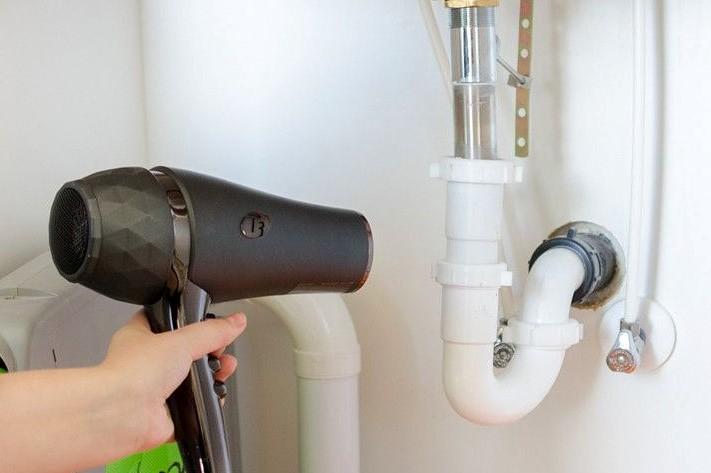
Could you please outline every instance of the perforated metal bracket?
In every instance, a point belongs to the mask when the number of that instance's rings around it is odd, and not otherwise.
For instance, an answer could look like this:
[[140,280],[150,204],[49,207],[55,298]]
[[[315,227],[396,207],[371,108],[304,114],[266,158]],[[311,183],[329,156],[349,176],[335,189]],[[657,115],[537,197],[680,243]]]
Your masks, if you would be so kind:
[[[518,61],[517,72],[519,76],[531,78],[532,69],[531,65],[532,47],[533,19],[533,0],[521,0],[520,6],[519,27],[518,56]],[[517,87],[516,94],[515,137],[515,153],[516,157],[524,158],[529,156],[530,126],[530,87]]]

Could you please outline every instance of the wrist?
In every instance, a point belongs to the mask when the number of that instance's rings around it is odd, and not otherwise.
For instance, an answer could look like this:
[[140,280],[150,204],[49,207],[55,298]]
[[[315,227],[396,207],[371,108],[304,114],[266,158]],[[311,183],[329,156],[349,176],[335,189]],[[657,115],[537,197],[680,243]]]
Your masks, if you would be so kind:
[[146,449],[147,440],[150,428],[146,421],[148,417],[149,403],[144,394],[124,375],[119,370],[102,365],[89,369],[97,387],[97,402],[94,414],[96,424],[99,430],[106,429],[106,432],[99,432],[98,435],[106,435],[114,441],[115,457],[117,458]]

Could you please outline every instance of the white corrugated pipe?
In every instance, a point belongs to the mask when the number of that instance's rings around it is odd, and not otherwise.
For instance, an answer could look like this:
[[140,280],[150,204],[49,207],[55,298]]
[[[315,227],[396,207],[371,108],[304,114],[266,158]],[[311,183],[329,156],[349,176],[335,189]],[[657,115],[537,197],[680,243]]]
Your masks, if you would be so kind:
[[312,295],[304,294],[255,299],[251,300],[268,308],[280,317],[290,333],[294,343],[295,369],[298,381],[299,451],[300,473],[360,473],[358,376],[360,371],[360,349],[349,312],[340,296],[333,294]]

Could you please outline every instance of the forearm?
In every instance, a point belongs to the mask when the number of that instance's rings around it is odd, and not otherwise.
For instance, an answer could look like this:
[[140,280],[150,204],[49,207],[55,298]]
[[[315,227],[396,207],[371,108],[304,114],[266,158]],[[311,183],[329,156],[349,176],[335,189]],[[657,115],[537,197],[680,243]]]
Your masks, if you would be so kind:
[[124,389],[118,389],[118,383],[112,378],[110,373],[100,368],[34,371],[0,376],[0,459],[0,473],[52,473],[74,472],[100,465],[140,449],[143,432],[141,424],[141,401]]

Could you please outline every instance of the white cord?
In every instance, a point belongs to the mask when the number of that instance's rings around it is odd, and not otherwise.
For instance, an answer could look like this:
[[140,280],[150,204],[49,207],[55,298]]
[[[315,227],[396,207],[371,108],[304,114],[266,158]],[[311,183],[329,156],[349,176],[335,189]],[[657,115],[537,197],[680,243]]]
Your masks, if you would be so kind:
[[627,255],[626,295],[625,304],[625,322],[634,323],[639,319],[640,294],[639,289],[644,196],[644,178],[646,150],[645,144],[646,124],[646,24],[647,0],[634,0],[634,77],[633,94],[634,98],[633,113],[633,149],[631,169],[631,188],[629,208],[629,229]]
[[438,26],[432,5],[432,0],[419,0],[419,5],[426,28],[428,32],[432,49],[437,61],[444,86],[449,98],[451,104],[453,96],[451,82],[451,67],[447,51]]

